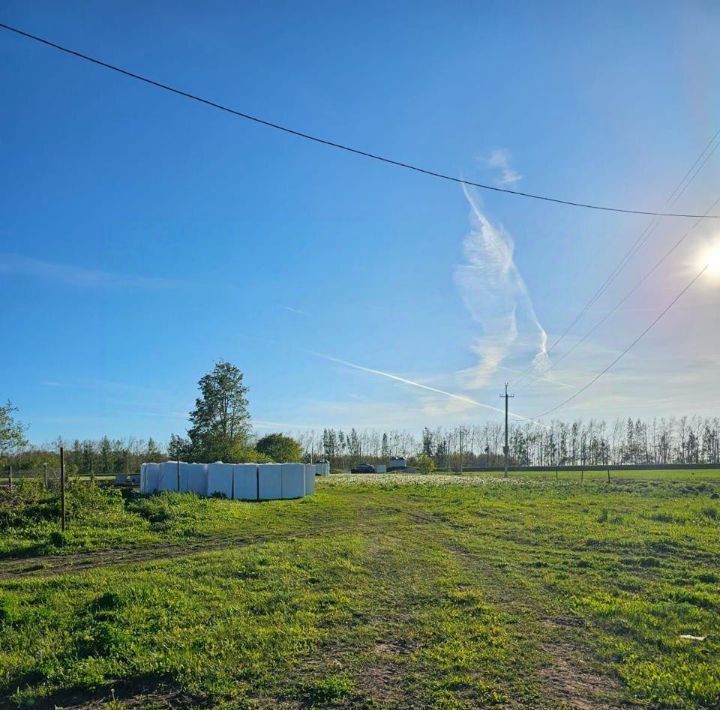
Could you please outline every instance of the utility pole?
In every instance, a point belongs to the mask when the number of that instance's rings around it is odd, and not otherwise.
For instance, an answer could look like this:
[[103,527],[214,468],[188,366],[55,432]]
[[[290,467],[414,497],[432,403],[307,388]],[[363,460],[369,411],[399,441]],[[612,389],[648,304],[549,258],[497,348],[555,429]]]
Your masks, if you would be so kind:
[[509,451],[508,417],[509,398],[513,398],[514,395],[508,394],[508,383],[505,383],[505,392],[499,396],[505,400],[505,426],[504,449],[504,477],[508,477]]
[[464,429],[461,425],[459,432],[459,451],[460,455],[459,468],[459,473],[462,474],[463,472],[463,441]]
[[64,533],[66,525],[65,502],[65,474],[64,451],[64,447],[60,446],[60,477],[61,499],[61,529]]

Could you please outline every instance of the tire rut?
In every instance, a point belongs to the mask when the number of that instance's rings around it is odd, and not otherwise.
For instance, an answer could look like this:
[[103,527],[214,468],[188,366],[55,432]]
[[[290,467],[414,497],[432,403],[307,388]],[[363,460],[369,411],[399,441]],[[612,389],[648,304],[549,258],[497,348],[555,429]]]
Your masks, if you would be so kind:
[[348,531],[363,532],[377,524],[378,520],[392,512],[392,510],[384,510],[370,515],[364,512],[363,517],[334,524],[314,524],[312,528],[304,530],[254,534],[248,533],[218,536],[208,539],[189,542],[163,542],[135,547],[104,549],[61,555],[27,557],[18,559],[0,561],[0,582],[4,581],[63,574],[79,573],[99,568],[165,560],[268,543],[310,538],[316,535]]
[[163,560],[266,543],[311,537],[316,535],[337,532],[346,528],[342,526],[324,526],[305,531],[279,534],[266,534],[216,537],[211,540],[188,543],[159,543],[155,545],[120,549],[110,549],[64,555],[32,557],[0,563],[0,580],[17,580],[22,578],[81,572],[97,568]]

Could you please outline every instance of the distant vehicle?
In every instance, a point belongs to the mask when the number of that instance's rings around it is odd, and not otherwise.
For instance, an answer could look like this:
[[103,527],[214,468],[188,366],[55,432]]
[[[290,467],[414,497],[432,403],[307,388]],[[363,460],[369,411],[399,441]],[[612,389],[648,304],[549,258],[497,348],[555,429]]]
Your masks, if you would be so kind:
[[127,475],[123,474],[118,474],[115,478],[113,485],[117,487],[128,487],[139,486],[140,482],[140,474],[131,474]]
[[375,467],[367,463],[361,463],[351,469],[351,473],[375,473],[376,471]]
[[392,458],[387,467],[388,472],[400,470],[407,470],[407,462],[405,458],[401,457]]

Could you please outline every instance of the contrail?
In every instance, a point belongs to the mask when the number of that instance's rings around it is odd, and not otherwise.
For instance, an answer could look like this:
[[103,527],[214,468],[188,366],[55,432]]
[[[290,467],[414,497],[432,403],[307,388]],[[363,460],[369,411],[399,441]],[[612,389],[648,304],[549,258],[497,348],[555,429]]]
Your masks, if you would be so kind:
[[481,210],[471,192],[463,185],[464,195],[471,209],[471,229],[463,241],[464,263],[456,267],[454,277],[464,303],[471,316],[483,328],[483,336],[476,339],[471,349],[480,357],[479,363],[468,372],[468,385],[472,390],[483,386],[502,363],[519,338],[528,335],[534,338],[536,352],[533,362],[539,369],[547,364],[547,336],[537,317],[525,282],[514,260],[512,238],[500,227],[493,225]]
[[[367,367],[331,356],[326,354],[308,350],[303,351],[329,361],[337,363],[353,369],[377,375],[421,389],[446,396],[461,401],[505,415],[504,414],[504,409],[483,403],[466,396],[447,391],[407,379],[394,374]],[[527,417],[511,412],[509,416],[526,421],[535,421]]]

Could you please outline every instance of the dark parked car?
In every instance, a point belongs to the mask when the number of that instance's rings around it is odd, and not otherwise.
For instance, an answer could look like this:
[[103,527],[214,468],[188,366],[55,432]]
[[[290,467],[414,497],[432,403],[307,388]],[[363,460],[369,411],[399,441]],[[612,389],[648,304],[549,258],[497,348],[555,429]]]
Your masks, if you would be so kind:
[[375,473],[376,471],[375,467],[369,464],[365,463],[361,463],[351,469],[351,473]]

